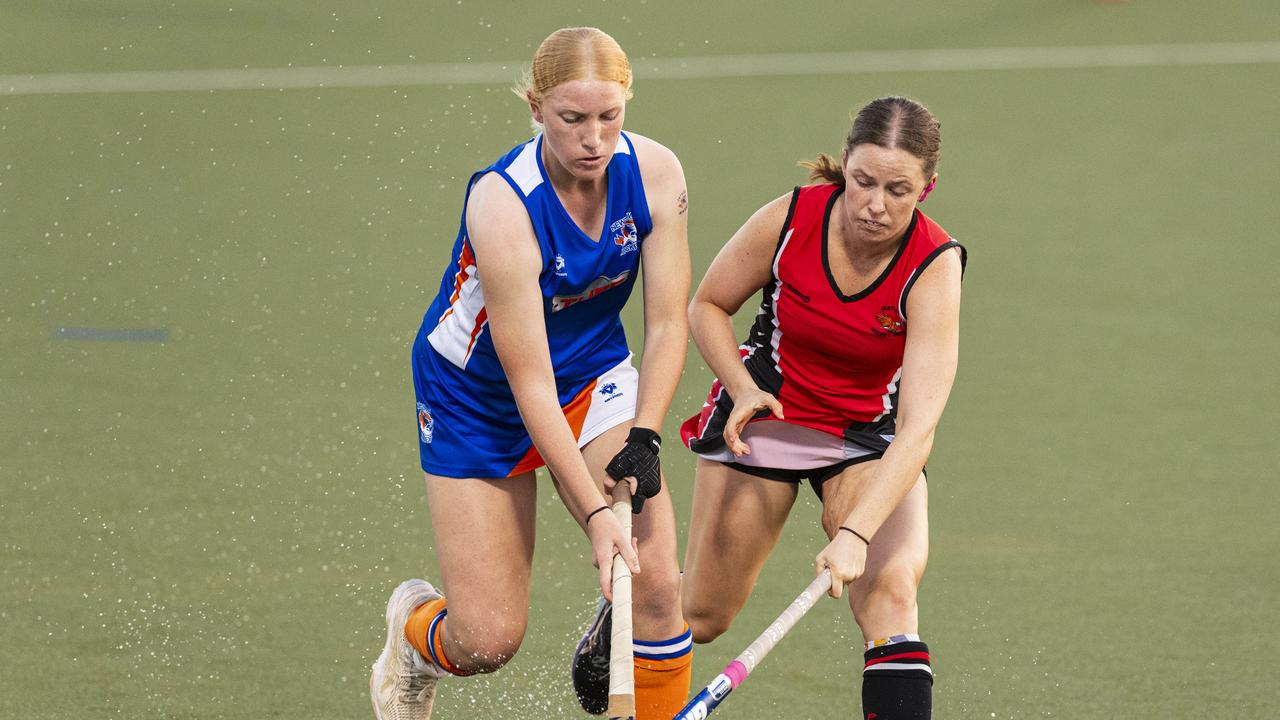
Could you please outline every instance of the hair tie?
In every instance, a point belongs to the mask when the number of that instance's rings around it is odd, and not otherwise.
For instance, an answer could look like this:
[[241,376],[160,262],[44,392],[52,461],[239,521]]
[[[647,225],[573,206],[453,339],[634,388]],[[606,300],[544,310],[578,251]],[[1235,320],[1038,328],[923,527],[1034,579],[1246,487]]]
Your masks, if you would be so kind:
[[586,516],[583,523],[584,527],[589,524],[590,520],[597,514],[604,511],[608,510],[610,508],[606,505],[602,505],[602,506],[593,511]]
[[840,526],[838,531],[846,531],[850,533],[863,542],[868,546],[870,545],[870,541],[865,537],[861,534],[854,530],[846,526]]

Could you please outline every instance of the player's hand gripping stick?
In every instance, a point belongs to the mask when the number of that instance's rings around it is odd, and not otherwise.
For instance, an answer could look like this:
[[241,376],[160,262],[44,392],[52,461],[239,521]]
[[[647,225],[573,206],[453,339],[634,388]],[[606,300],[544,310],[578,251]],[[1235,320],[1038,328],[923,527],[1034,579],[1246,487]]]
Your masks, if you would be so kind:
[[623,449],[616,454],[606,467],[606,473],[616,481],[620,482],[627,477],[634,477],[637,483],[635,492],[631,499],[633,513],[640,513],[646,499],[654,497],[661,489],[661,481],[659,457],[661,438],[655,431],[641,427],[633,427],[630,431]]

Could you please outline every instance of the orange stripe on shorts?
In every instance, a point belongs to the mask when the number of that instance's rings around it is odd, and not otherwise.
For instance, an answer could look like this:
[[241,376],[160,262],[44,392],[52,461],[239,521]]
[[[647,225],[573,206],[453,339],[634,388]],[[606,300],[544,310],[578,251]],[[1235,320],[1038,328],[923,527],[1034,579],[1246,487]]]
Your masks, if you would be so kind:
[[[592,382],[585,387],[566,404],[561,408],[575,438],[580,437],[591,403],[596,384]],[[544,466],[545,462],[535,447],[531,446],[528,451],[518,464],[508,473],[508,477],[513,477],[538,468]]]

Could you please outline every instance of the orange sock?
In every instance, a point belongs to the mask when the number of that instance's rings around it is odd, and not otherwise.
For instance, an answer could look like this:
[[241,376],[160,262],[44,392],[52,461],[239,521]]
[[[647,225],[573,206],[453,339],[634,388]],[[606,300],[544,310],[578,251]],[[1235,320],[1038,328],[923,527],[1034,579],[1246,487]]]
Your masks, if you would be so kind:
[[406,637],[411,645],[425,658],[453,675],[463,676],[471,674],[460,670],[445,656],[442,639],[443,624],[447,611],[445,598],[439,598],[423,604],[411,612],[405,627]]
[[687,627],[682,634],[669,640],[656,642],[635,641],[634,675],[636,695],[636,720],[669,720],[684,707],[690,690],[692,665],[692,646],[691,635]]

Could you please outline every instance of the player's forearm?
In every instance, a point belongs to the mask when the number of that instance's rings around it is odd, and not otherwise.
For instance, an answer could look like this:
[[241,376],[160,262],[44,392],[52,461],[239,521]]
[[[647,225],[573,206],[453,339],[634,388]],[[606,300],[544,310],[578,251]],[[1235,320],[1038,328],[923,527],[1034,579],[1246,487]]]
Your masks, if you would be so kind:
[[864,498],[859,498],[845,524],[870,537],[888,517],[914,485],[927,462],[955,375],[957,350],[957,339],[954,331],[946,334],[925,332],[909,338],[903,364],[900,401],[894,438],[877,465],[876,476],[868,484]]
[[601,505],[603,498],[583,460],[576,441],[559,405],[554,383],[524,380],[510,378],[517,405],[529,435],[548,468],[557,478],[562,501],[572,516],[580,521],[590,512]]
[[738,397],[741,389],[755,387],[755,383],[743,365],[730,314],[714,304],[696,298],[690,306],[689,317],[691,334],[704,360],[732,397]]
[[646,323],[644,345],[639,373],[639,383],[635,425],[660,431],[684,368],[687,349],[688,326],[681,314],[658,323]]
[[934,433],[932,429],[917,432],[909,429],[896,435],[877,466],[877,475],[867,483],[864,493],[858,499],[843,524],[870,538],[874,535],[914,485],[926,463],[933,444]]

